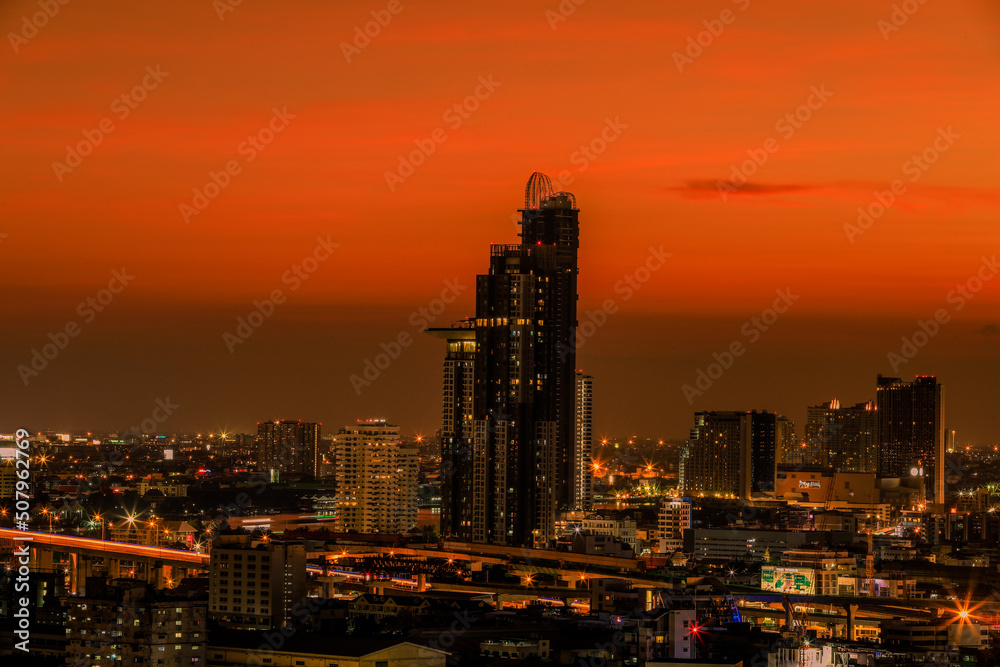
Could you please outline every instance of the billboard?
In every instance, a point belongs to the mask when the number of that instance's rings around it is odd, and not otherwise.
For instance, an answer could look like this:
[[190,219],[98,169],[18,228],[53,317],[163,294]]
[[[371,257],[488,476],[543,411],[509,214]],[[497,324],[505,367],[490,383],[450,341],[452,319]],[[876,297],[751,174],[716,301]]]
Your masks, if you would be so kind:
[[791,594],[814,595],[816,586],[814,570],[810,568],[792,567],[764,566],[761,571],[761,590]]

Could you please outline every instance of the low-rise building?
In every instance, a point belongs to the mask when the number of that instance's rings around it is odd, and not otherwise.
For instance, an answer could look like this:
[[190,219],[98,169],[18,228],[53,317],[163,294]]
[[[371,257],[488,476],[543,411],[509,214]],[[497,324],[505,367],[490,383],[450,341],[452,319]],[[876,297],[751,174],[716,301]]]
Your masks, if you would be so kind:
[[581,528],[586,534],[610,536],[620,540],[635,552],[637,545],[637,525],[635,520],[630,517],[619,519],[609,516],[594,514],[586,517],[582,522]]
[[671,553],[684,548],[684,531],[691,528],[691,500],[686,498],[670,498],[663,501],[660,506],[658,515],[657,536],[659,543],[659,553]]
[[209,667],[244,667],[251,665],[310,667],[409,667],[445,667],[449,652],[406,641],[386,639],[340,638],[333,640],[324,636],[297,634],[287,638],[280,635],[282,642],[269,639],[263,634],[241,633],[214,637],[207,651]]

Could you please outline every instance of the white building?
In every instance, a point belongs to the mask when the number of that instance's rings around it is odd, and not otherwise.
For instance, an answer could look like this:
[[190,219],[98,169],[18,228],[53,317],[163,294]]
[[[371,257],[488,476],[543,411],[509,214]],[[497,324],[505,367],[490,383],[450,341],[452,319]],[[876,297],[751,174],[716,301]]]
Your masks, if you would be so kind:
[[336,526],[339,531],[355,530],[361,533],[404,533],[416,526],[419,461],[417,449],[403,447],[400,442],[398,428],[382,420],[359,420],[357,425],[343,429],[337,436],[333,445],[337,483]]
[[581,527],[583,532],[593,535],[602,535],[615,537],[625,544],[635,552],[637,547],[637,541],[636,530],[637,524],[635,520],[631,518],[617,519],[595,515],[591,515],[583,520]]
[[691,503],[690,499],[673,498],[664,500],[660,506],[658,522],[659,553],[671,553],[677,550],[683,549],[683,530],[691,528]]

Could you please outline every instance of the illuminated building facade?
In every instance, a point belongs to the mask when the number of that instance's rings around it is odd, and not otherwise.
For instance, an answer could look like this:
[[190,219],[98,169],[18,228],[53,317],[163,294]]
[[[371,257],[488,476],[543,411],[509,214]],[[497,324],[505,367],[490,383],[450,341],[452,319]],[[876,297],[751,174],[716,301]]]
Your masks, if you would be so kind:
[[[445,367],[444,423],[442,429],[444,467],[452,478],[446,481],[442,527],[457,537],[478,542],[524,546],[548,546],[555,538],[555,508],[571,508],[577,501],[580,458],[576,429],[576,360],[574,336],[577,323],[577,258],[579,243],[579,214],[573,194],[553,191],[549,177],[535,171],[526,185],[519,244],[491,246],[489,273],[477,277],[474,340],[441,330],[430,332],[449,341]],[[466,378],[472,381],[471,412],[465,412],[469,397]]]
[[593,508],[593,474],[592,463],[593,425],[593,377],[577,371],[576,379],[575,464],[574,489],[573,508],[587,510]]
[[342,429],[335,439],[334,448],[337,493],[336,508],[336,530],[343,532],[354,530],[363,533],[405,533],[416,525],[419,476],[419,456],[417,448],[402,447],[397,427],[382,420],[358,420],[356,425]]

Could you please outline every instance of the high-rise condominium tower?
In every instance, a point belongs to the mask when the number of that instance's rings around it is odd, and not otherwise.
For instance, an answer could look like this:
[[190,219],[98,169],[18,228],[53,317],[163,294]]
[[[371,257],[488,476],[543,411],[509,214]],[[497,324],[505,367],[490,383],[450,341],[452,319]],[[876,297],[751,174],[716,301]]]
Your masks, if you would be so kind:
[[929,503],[943,503],[945,487],[944,452],[944,389],[934,376],[918,376],[911,382],[898,378],[884,377],[880,374],[877,378],[876,394],[878,459],[878,474],[896,477],[922,475],[924,479],[925,497]]
[[873,402],[859,403],[851,407],[841,407],[840,402],[835,399],[829,402],[807,408],[806,440],[809,451],[813,453],[819,465],[830,466],[838,472],[871,473],[876,471],[876,410]]
[[321,425],[317,423],[305,423],[301,421],[274,421],[258,423],[257,449],[258,453],[258,466],[263,469],[280,471],[285,474],[298,474],[316,477],[319,473],[319,446]]
[[341,430],[336,437],[333,445],[337,490],[336,507],[337,513],[336,528],[340,531],[356,530],[361,533],[405,533],[416,525],[419,466],[418,449],[401,446],[397,427],[382,420],[359,420],[357,424]]
[[574,506],[579,460],[576,433],[576,360],[574,338],[576,325],[579,230],[578,211],[573,194],[553,191],[549,177],[535,171],[527,183],[519,244],[491,246],[489,273],[477,277],[475,321],[467,326],[430,332],[447,340],[442,435],[444,479],[442,529],[461,539],[519,546],[543,546],[555,538],[555,508]]
[[773,492],[776,476],[776,455],[779,436],[777,414],[766,412],[710,411],[695,413],[695,425],[690,434],[690,438],[681,459],[680,484],[685,494],[742,498],[746,499]]
[[591,464],[592,458],[593,426],[593,377],[578,371],[576,375],[576,411],[575,472],[573,493],[574,497],[572,505],[574,509],[593,509],[593,473]]

